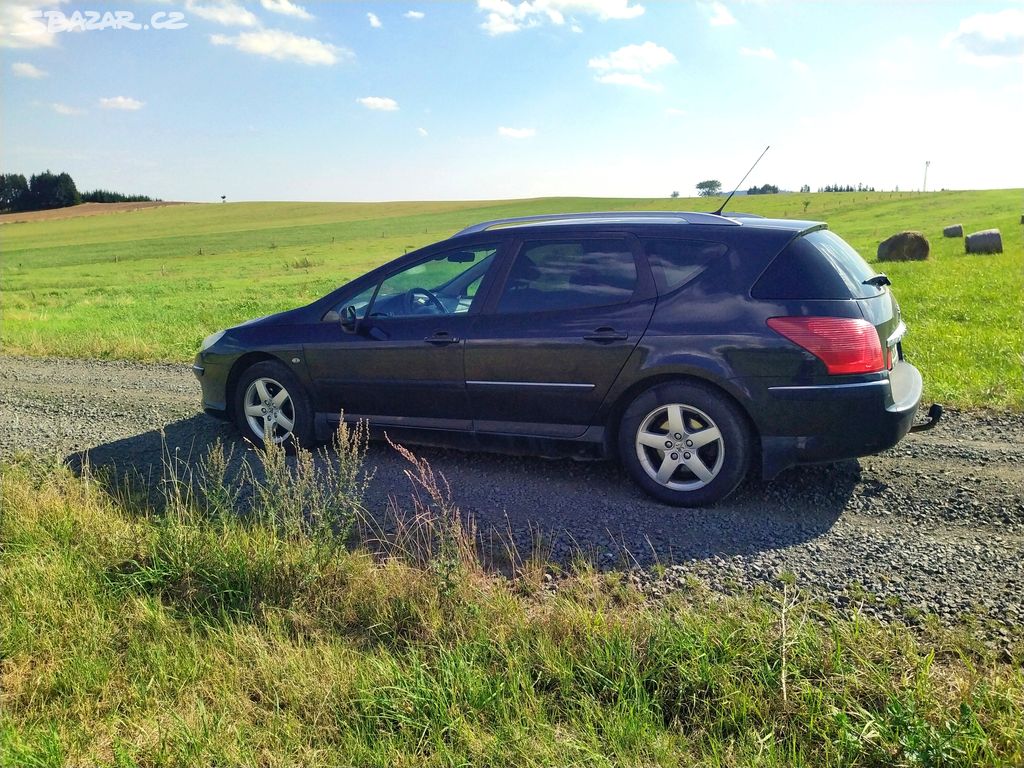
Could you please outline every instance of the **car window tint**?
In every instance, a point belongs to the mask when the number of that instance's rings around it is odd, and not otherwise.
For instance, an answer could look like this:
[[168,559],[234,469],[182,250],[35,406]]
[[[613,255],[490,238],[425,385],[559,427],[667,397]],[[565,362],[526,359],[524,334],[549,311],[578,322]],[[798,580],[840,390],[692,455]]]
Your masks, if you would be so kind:
[[651,268],[654,274],[659,293],[665,294],[679,288],[701,272],[710,261],[725,254],[729,249],[725,244],[711,242],[668,239],[648,241],[645,246]]
[[837,299],[868,298],[879,294],[880,288],[862,282],[874,273],[855,250],[836,235],[826,230],[817,230],[794,240],[775,258],[752,289],[752,297],[760,299]]
[[339,312],[347,306],[351,306],[354,308],[356,317],[361,318],[365,317],[366,311],[377,285],[374,285],[361,292],[356,296],[343,302],[343,306],[339,308]]
[[446,314],[459,314],[468,312],[484,276],[493,263],[498,246],[491,244],[448,251],[411,265],[383,280],[371,307],[369,303],[377,286],[373,286],[353,298],[343,301],[338,311],[342,314],[349,305],[353,306],[359,318],[365,317],[368,310],[371,317],[398,317]]
[[629,302],[637,285],[637,270],[631,249],[626,241],[604,239],[596,240],[547,242],[524,245],[511,267],[497,310],[508,313],[576,309]]
[[843,280],[853,296],[865,298],[877,295],[883,291],[882,287],[863,283],[876,273],[854,248],[836,234],[828,230],[818,230],[805,235],[803,239],[814,245],[820,254],[827,259]]

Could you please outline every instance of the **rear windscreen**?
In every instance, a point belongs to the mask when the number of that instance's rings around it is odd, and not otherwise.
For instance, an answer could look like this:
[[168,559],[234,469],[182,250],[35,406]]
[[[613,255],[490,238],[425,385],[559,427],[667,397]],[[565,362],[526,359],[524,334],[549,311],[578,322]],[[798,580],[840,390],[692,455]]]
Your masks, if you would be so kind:
[[869,298],[879,295],[884,289],[863,282],[876,274],[859,253],[837,235],[827,230],[817,230],[796,238],[776,257],[755,284],[751,293],[755,299],[836,299]]

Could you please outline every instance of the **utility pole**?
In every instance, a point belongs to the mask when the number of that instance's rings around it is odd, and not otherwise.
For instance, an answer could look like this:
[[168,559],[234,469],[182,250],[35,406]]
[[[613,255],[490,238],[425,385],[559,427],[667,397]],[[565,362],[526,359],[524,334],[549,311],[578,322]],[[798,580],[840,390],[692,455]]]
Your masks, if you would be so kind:
[[926,160],[925,163],[924,179],[923,183],[923,187],[922,191],[925,192],[927,191],[927,181],[928,169],[930,165],[930,160]]

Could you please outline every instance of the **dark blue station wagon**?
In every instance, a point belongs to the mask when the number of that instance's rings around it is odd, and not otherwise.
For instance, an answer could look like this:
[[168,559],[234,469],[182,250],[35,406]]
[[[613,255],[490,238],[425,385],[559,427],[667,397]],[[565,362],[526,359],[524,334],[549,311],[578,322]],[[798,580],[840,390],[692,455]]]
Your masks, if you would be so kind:
[[645,212],[536,216],[481,223],[386,264],[306,306],[219,331],[206,338],[194,364],[206,412],[234,420],[248,440],[308,444],[328,438],[340,420],[367,420],[373,429],[404,441],[539,454],[594,454],[620,460],[643,490],[668,504],[694,506],[719,501],[734,490],[753,466],[768,480],[791,465],[857,457],[890,448],[911,430],[922,393],[922,376],[903,356],[904,323],[886,277],[875,273],[855,250],[822,223],[703,213]]

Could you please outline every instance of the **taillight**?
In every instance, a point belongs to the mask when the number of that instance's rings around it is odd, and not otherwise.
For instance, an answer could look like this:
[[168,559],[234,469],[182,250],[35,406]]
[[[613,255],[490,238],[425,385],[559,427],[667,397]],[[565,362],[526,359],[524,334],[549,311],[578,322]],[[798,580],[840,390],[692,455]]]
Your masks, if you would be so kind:
[[827,317],[773,317],[766,321],[770,328],[813,354],[824,362],[830,375],[867,373],[883,371],[885,367],[882,347],[876,329],[868,322],[862,319]]

